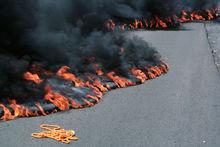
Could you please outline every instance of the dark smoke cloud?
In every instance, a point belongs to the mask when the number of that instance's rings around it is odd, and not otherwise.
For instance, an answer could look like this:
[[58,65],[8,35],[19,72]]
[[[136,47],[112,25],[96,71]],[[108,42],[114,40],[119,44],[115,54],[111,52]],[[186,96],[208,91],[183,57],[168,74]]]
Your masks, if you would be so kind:
[[[128,39],[119,32],[108,32],[105,27],[105,21],[111,18],[122,18],[127,19],[152,17],[154,14],[166,17],[175,13],[178,14],[183,9],[191,10],[198,9],[204,9],[215,6],[218,0],[184,0],[182,1],[172,0],[87,0],[14,0],[1,0],[0,3],[0,59],[0,88],[7,86],[11,79],[15,79],[15,84],[17,79],[22,78],[22,73],[34,62],[43,62],[50,67],[58,65],[68,65],[74,68],[76,72],[85,72],[89,66],[85,68],[84,62],[84,58],[92,56],[96,56],[96,62],[100,63],[106,70],[111,70],[116,67],[125,71],[128,67],[141,65],[147,63],[152,64],[160,60],[160,56],[154,48],[148,46],[148,44],[138,38]],[[125,52],[123,55],[119,54],[119,48],[124,48]]]

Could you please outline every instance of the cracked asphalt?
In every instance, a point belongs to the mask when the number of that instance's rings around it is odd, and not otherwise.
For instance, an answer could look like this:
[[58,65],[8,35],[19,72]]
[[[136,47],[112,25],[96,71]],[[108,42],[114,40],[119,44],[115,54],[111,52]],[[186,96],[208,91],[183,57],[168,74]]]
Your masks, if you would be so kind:
[[[149,81],[141,85],[124,89],[120,89],[110,92],[105,96],[103,101],[94,107],[87,109],[69,111],[55,114],[43,117],[18,119],[13,121],[0,123],[0,131],[1,147],[52,147],[68,146],[54,141],[47,139],[38,140],[31,137],[32,132],[40,131],[39,126],[42,123],[51,123],[58,124],[67,129],[74,129],[80,139],[78,142],[72,142],[69,146],[82,147],[220,147],[220,77],[216,65],[216,61],[213,57],[213,46],[209,47],[213,37],[207,38],[207,29],[210,35],[210,29],[202,23],[189,23],[184,25],[185,29],[178,31],[139,31],[128,33],[131,35],[137,35],[157,48],[162,55],[167,60],[171,67],[169,73],[156,79]],[[216,41],[215,48],[220,48],[219,41]],[[219,32],[213,31],[215,33],[220,36]],[[211,23],[205,25],[212,25]]]

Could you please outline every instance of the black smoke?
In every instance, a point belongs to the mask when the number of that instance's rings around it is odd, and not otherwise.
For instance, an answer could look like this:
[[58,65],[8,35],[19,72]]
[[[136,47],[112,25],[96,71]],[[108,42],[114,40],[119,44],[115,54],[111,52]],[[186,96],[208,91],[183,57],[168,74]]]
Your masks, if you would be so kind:
[[[118,20],[123,19],[146,18],[158,15],[162,17],[166,17],[171,15],[180,13],[180,10],[185,9],[189,10],[204,9],[216,7],[218,0],[188,0],[183,1],[177,0],[88,0],[13,0],[1,0],[0,3],[0,85],[1,90],[0,96],[10,94],[10,96],[16,96],[26,92],[28,88],[22,83],[22,74],[29,69],[33,63],[41,63],[47,68],[51,70],[55,70],[62,65],[67,65],[71,67],[74,73],[82,73],[92,71],[90,66],[86,59],[91,57],[95,57],[95,62],[100,64],[106,71],[114,70],[125,71],[129,68],[135,66],[140,66],[146,64],[153,65],[160,61],[160,57],[159,53],[145,42],[137,38],[129,39],[120,32],[109,32],[105,26],[105,21],[114,18]],[[120,48],[124,48],[124,55],[120,54]]]

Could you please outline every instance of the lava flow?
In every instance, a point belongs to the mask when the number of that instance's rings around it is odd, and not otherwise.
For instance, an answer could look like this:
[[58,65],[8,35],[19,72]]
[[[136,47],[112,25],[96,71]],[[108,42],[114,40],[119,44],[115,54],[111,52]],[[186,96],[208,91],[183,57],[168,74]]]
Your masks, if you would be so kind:
[[219,17],[218,13],[218,9],[212,9],[208,10],[200,10],[189,12],[191,11],[182,10],[180,15],[174,15],[169,17],[163,18],[156,15],[153,17],[149,19],[138,19],[125,21],[124,23],[117,24],[115,20],[109,19],[106,23],[106,27],[110,30],[114,30],[117,28],[118,28],[123,31],[125,30],[144,29],[167,29],[176,28],[180,26],[182,22],[183,23],[193,21],[199,21],[212,20],[217,18],[218,17]]
[[43,0],[33,1],[1,0],[0,18],[3,18],[0,22],[0,96],[0,118],[5,121],[14,119],[20,117],[30,117],[48,115],[60,111],[65,111],[71,109],[80,109],[90,107],[102,101],[105,94],[110,91],[117,88],[124,88],[141,84],[168,72],[169,66],[164,62],[156,48],[150,46],[147,42],[136,36],[128,38],[122,30],[149,29],[171,29],[180,27],[182,23],[196,21],[212,20],[218,17],[217,9],[211,9],[217,7],[216,0],[189,0],[185,1],[169,0],[107,0],[103,1],[97,0],[71,0],[59,1]]
[[[72,83],[72,87],[74,87],[80,90],[81,89],[85,94],[79,101],[78,97],[79,95],[75,97],[71,97],[65,96],[58,92],[53,91],[52,87],[45,85],[45,91],[44,98],[45,102],[50,103],[54,106],[50,113],[53,113],[59,111],[67,110],[71,108],[75,109],[89,107],[93,106],[97,103],[102,99],[104,94],[108,91],[115,88],[124,88],[129,86],[133,86],[145,82],[146,80],[154,78],[162,74],[166,73],[169,69],[168,65],[161,61],[159,65],[150,67],[146,66],[145,69],[131,68],[129,73],[136,78],[130,79],[123,77],[118,76],[115,72],[104,73],[100,68],[96,75],[91,75],[87,76],[87,82],[79,78],[72,73],[68,72],[70,68],[66,66],[61,67],[57,72],[56,75],[63,80],[68,81]],[[48,111],[44,110],[44,106],[38,102],[35,103],[35,109],[33,110],[29,109],[29,108],[17,103],[15,100],[9,100],[9,107],[3,104],[0,104],[0,108],[2,109],[1,116],[2,114],[1,120],[10,120],[14,119],[18,117],[30,117],[42,115],[46,115],[50,114]],[[29,82],[31,82],[37,85],[44,82],[47,79],[40,79],[37,74],[33,74],[27,71],[24,75],[24,79]],[[87,89],[87,92],[82,89]],[[100,76],[100,72],[102,73]],[[9,110],[12,109],[12,111]]]

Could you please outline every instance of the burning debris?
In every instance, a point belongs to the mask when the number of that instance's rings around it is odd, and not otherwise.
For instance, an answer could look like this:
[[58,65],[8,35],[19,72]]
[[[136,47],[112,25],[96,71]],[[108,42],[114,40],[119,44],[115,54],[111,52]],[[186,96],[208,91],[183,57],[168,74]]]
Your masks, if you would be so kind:
[[[93,106],[102,100],[105,93],[116,88],[122,88],[143,83],[147,80],[155,78],[168,72],[169,68],[167,64],[162,60],[155,48],[151,47],[144,41],[136,37],[130,39],[123,35],[122,30],[143,28],[148,29],[169,29],[174,27],[178,27],[180,23],[196,20],[211,20],[217,17],[216,5],[217,1],[207,1],[203,0],[197,1],[178,2],[171,0],[140,0],[136,1],[132,0],[108,0],[104,1],[96,0],[92,0],[89,2],[85,0],[68,0],[64,1],[54,0],[30,0],[26,1],[6,0],[1,0],[0,16],[4,21],[0,21],[0,89],[0,112],[1,120],[10,120],[20,117],[27,117],[45,115],[70,109],[79,109]],[[118,27],[123,29],[117,30]]]

